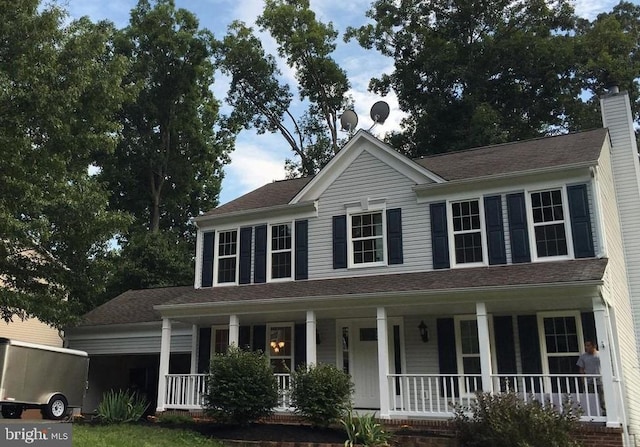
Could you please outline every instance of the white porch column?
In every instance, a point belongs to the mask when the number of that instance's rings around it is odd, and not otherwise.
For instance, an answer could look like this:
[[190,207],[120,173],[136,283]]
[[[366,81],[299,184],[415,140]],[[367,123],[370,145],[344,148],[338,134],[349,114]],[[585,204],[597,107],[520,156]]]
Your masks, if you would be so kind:
[[234,314],[235,315],[230,315],[229,324],[229,346],[235,345],[233,346],[239,347],[239,320],[238,316]]
[[167,318],[163,318],[162,323],[160,355],[159,368],[159,378],[157,398],[157,404],[156,411],[161,412],[165,410],[166,387],[166,376],[169,372],[169,362],[171,338],[171,321]]
[[316,319],[315,312],[309,309],[306,314],[306,361],[307,365],[317,364],[316,334]]
[[390,402],[388,377],[389,369],[389,361],[388,357],[389,349],[388,342],[387,319],[386,309],[383,307],[377,307],[377,338],[378,360],[379,385],[380,403],[380,418],[390,418]]
[[198,357],[199,335],[199,327],[195,323],[192,327],[191,353],[190,374],[197,374]]
[[491,349],[490,342],[488,318],[486,310],[486,306],[484,302],[476,302],[476,309],[478,332],[479,348],[482,383],[482,388],[484,392],[493,392],[493,386],[491,376],[492,372],[491,357]]
[[595,323],[595,328],[599,346],[598,347],[601,369],[601,385],[603,389],[607,420],[606,427],[620,427],[620,421],[616,390],[614,384],[614,380],[619,382],[619,378],[614,378],[612,363],[612,357],[609,339],[609,332],[607,329],[607,308],[600,297],[593,297],[593,308]]

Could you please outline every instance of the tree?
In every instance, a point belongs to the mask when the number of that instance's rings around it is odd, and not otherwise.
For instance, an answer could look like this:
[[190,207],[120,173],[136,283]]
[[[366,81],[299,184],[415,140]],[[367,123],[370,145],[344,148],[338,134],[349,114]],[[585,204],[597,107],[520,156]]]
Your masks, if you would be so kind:
[[218,44],[216,54],[217,63],[222,72],[232,77],[226,101],[234,108],[228,120],[237,129],[253,126],[259,133],[270,132],[279,132],[300,161],[287,160],[287,167],[291,176],[315,174],[341,146],[337,125],[339,113],[351,104],[346,94],[350,86],[345,73],[331,56],[338,34],[331,23],[325,24],[317,20],[307,0],[266,0],[262,15],[256,20],[262,31],[269,32],[277,43],[279,56],[285,59],[288,66],[296,70],[299,97],[303,101],[308,101],[309,107],[302,117],[296,117],[291,106],[293,95],[287,85],[279,80],[280,73],[275,57],[265,53],[259,38],[255,36],[253,29],[240,22],[230,24],[227,35]]
[[4,319],[37,317],[44,322],[61,327],[92,306],[91,298],[104,289],[105,260],[109,238],[126,226],[126,216],[119,212],[107,210],[108,193],[104,185],[87,170],[95,161],[98,152],[107,153],[113,149],[120,128],[113,116],[129,93],[121,86],[127,64],[125,59],[113,54],[111,42],[115,29],[108,23],[93,24],[86,17],[64,26],[65,12],[54,6],[41,7],[38,0],[0,0],[3,18],[0,24],[0,161],[0,280],[0,315]]
[[448,0],[432,2],[377,0],[367,14],[374,23],[348,30],[346,38],[356,38],[364,48],[374,48],[395,60],[394,72],[371,80],[370,88],[385,95],[391,88],[397,93],[400,106],[409,116],[403,122],[403,133],[394,135],[391,141],[401,151],[412,156],[522,139],[563,131],[569,127],[566,111],[579,98],[581,85],[574,75],[576,70],[573,10],[568,0],[513,2],[506,0],[473,1],[465,0]]
[[[123,250],[114,257],[114,271],[108,290],[116,294],[132,287],[182,285],[192,281],[195,230],[189,219],[216,206],[223,174],[222,167],[233,147],[233,135],[220,126],[218,101],[214,98],[211,87],[214,82],[214,68],[211,60],[213,37],[209,31],[201,29],[195,16],[185,9],[176,9],[173,0],[156,0],[152,6],[148,0],[140,0],[132,11],[129,25],[119,33],[115,50],[132,62],[125,82],[138,88],[136,97],[124,105],[119,115],[123,136],[113,153],[106,153],[100,161],[101,177],[112,191],[110,208],[124,210],[134,216],[133,224],[118,239]],[[159,265],[167,268],[158,271]]]

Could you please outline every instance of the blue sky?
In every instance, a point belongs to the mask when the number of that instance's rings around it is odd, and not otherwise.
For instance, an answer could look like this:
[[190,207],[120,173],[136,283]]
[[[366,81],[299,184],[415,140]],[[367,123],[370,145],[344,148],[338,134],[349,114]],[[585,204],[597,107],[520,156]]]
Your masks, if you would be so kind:
[[[241,132],[237,139],[235,151],[231,155],[231,163],[225,167],[225,176],[220,197],[220,205],[271,181],[283,179],[285,175],[284,166],[285,159],[291,157],[292,153],[280,135],[258,135],[251,130]],[[383,99],[391,105],[390,117],[383,126],[377,126],[372,132],[380,134],[399,127],[402,114],[393,95],[382,98],[367,91],[369,78],[393,71],[392,60],[381,56],[378,52],[365,50],[354,42],[344,44],[340,37],[337,43],[338,47],[334,57],[348,75],[352,88],[350,92],[355,101],[355,110],[359,118],[358,127],[369,128],[372,122],[369,116],[369,109],[377,101]],[[263,0],[176,0],[176,6],[187,9],[198,17],[202,28],[208,28],[219,39],[226,33],[227,25],[234,20],[241,20],[251,26],[255,26],[255,18],[262,12]],[[311,0],[311,7],[322,22],[332,22],[341,35],[348,26],[360,26],[367,22],[365,14],[373,0]],[[58,0],[74,19],[87,15],[94,21],[105,19],[112,21],[120,28],[127,26],[130,11],[138,0]],[[576,0],[576,13],[591,20],[600,12],[609,11],[619,0]],[[227,93],[227,80],[218,73],[213,89],[217,98],[222,101]],[[280,66],[284,78],[290,82],[295,92],[294,72],[281,61]],[[276,43],[267,35],[262,38],[266,51],[276,55]]]

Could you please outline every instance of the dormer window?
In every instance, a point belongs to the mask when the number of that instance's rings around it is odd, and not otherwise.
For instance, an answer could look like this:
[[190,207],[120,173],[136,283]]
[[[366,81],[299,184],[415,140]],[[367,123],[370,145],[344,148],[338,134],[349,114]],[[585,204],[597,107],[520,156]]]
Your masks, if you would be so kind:
[[218,258],[217,265],[217,283],[237,283],[237,251],[238,242],[237,244],[238,235],[237,230],[222,231],[218,233],[217,254]]
[[556,189],[554,190],[534,192],[530,194],[535,244],[537,257],[547,257],[564,256],[568,255],[568,250],[567,237],[565,227],[565,215],[563,204],[562,189]]
[[291,223],[271,225],[271,242],[270,246],[271,254],[271,279],[288,279],[292,277],[292,227]]

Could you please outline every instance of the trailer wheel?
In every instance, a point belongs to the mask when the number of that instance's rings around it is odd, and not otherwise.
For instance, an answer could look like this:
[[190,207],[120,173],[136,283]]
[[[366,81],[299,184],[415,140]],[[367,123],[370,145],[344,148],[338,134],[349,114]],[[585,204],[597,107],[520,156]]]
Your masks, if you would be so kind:
[[11,405],[3,404],[0,411],[4,419],[20,419],[23,411],[23,407],[19,405]]
[[68,407],[68,403],[66,398],[61,394],[56,394],[51,397],[49,401],[43,408],[43,415],[48,419],[54,420],[58,420],[62,419],[66,415]]

